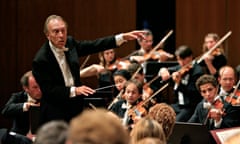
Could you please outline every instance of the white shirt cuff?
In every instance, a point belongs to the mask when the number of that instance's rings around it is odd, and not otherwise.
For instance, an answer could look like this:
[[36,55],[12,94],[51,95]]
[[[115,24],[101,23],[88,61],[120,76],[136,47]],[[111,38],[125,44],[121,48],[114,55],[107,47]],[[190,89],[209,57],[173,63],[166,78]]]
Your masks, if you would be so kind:
[[221,118],[218,123],[215,119],[214,122],[214,127],[216,128],[220,128],[221,124],[223,119]]
[[70,97],[75,97],[76,96],[75,89],[76,91],[76,87],[71,87],[70,90]]
[[23,106],[23,110],[24,112],[28,111],[27,104],[28,103],[24,103]]
[[121,34],[119,34],[115,36],[116,44],[118,46],[122,45],[124,43],[128,41],[126,40],[124,40],[122,32]]

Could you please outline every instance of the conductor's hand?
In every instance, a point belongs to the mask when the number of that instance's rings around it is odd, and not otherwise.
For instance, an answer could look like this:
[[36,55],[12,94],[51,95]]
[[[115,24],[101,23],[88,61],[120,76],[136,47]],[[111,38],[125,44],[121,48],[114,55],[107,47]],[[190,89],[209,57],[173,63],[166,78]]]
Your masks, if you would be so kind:
[[123,33],[123,39],[127,41],[130,40],[141,39],[145,39],[144,33],[145,35],[146,31],[134,30],[136,31],[126,32],[128,33]]
[[84,86],[76,87],[75,91],[76,95],[80,95],[87,96],[90,94],[91,95],[95,93],[95,89],[94,91],[92,88],[82,85]]

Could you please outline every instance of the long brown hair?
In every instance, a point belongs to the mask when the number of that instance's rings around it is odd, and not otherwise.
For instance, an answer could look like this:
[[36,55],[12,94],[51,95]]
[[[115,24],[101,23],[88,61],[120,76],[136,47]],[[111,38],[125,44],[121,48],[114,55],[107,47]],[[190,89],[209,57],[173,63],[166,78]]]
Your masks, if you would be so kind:
[[[220,41],[220,38],[218,34],[214,33],[208,33],[204,38],[203,48],[202,49],[203,53],[207,52],[208,50],[208,49],[205,43],[205,39],[208,38],[213,38],[213,40],[217,42],[219,39]],[[219,48],[221,53],[224,54],[224,50],[222,44],[217,48]]]

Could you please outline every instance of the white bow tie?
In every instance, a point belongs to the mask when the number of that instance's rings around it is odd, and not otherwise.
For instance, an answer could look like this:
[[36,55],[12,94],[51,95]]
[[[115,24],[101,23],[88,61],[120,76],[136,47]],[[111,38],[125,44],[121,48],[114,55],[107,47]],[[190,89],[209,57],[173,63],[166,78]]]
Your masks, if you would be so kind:
[[56,48],[56,52],[59,53],[65,52],[69,50],[69,48],[64,48],[66,47],[62,48]]

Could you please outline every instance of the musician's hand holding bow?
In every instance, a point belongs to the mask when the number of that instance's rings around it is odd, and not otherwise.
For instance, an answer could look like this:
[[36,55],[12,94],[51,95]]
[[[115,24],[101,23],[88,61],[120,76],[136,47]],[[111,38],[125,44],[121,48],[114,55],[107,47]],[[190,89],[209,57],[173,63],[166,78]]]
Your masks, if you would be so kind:
[[24,111],[28,111],[32,105],[33,108],[34,107],[39,107],[40,106],[40,102],[36,103],[35,103],[31,101],[27,101],[29,102],[25,102],[23,108]]
[[204,58],[205,63],[207,64],[212,63],[212,62],[214,58],[214,56],[210,55],[206,55]]
[[222,110],[214,108],[212,108],[211,110],[210,108],[209,114],[209,118],[211,118],[215,120],[217,122],[218,122],[223,118],[221,117],[225,114],[224,113]]
[[172,78],[175,83],[179,84],[181,81],[182,76],[180,72],[176,71],[178,72],[173,72],[172,74]]
[[158,75],[161,76],[162,80],[164,81],[169,79],[170,78],[170,74],[167,68],[161,68],[159,71]]

